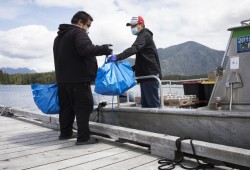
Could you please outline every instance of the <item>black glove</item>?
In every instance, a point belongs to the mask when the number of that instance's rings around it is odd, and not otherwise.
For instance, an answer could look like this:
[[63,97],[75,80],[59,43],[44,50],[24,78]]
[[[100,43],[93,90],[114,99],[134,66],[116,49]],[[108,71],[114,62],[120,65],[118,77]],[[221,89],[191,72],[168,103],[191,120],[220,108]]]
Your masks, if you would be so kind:
[[111,44],[103,44],[109,47],[114,46]]
[[114,45],[111,44],[104,44],[106,45],[102,45],[106,47],[105,55],[111,55],[113,51],[113,49],[109,48]]
[[108,48],[108,50],[106,54],[106,55],[110,55],[113,54],[113,49]]

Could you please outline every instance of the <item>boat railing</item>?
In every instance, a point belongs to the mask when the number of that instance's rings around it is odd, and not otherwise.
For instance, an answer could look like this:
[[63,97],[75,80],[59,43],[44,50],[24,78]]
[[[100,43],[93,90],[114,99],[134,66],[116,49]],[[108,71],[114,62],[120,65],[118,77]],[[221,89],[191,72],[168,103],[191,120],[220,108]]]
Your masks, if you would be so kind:
[[[154,75],[149,75],[147,76],[143,76],[135,77],[136,80],[141,79],[147,79],[152,78],[157,80],[159,84],[159,92],[160,104],[160,108],[164,108],[164,98],[163,89],[162,85],[168,83],[169,85],[169,89],[170,93],[172,92],[171,88],[172,88],[173,83],[177,83],[190,82],[201,82],[206,81],[209,79],[207,78],[192,79],[180,80],[160,80],[158,76]],[[127,91],[126,101],[128,102],[124,103],[125,104],[131,103],[129,101],[129,93],[131,92]],[[121,96],[117,95],[117,107],[120,107],[120,97]]]
[[208,81],[208,78],[200,78],[198,79],[193,79],[179,80],[161,80],[161,82],[162,84],[169,83],[169,88],[171,94],[172,90],[171,89],[172,83],[176,83],[191,82],[199,82]]
[[[172,84],[175,83],[192,82],[201,82],[206,81],[209,79],[207,78],[192,79],[180,80],[160,80],[158,76],[153,75],[149,75],[147,76],[143,76],[135,77],[136,80],[140,79],[144,79],[153,78],[157,80],[159,84],[159,90],[160,104],[160,108],[164,108],[164,98],[163,89],[162,85],[166,83],[169,83],[170,94],[172,92],[171,89]],[[118,108],[120,106],[120,102],[119,95],[117,97],[117,104]],[[129,103],[129,92],[127,92],[127,103]]]
[[153,75],[149,75],[147,76],[142,76],[136,77],[137,81],[139,79],[144,79],[153,78],[157,80],[159,84],[160,98],[160,108],[164,108],[164,99],[162,87],[162,83],[158,76]]
[[244,26],[249,26],[250,24],[250,19],[245,20],[241,21],[241,25]]

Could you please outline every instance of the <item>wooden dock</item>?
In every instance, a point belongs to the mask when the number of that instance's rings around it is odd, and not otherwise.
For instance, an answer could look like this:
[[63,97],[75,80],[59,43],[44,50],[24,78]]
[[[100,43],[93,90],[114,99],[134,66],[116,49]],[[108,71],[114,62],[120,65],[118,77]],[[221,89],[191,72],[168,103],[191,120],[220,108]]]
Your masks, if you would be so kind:
[[150,154],[147,148],[136,145],[125,143],[124,144],[115,142],[109,139],[99,137],[99,143],[92,145],[75,145],[75,139],[65,140],[58,140],[59,131],[57,131],[25,122],[11,118],[0,116],[0,169],[18,170],[25,169],[47,169],[45,170],[53,169],[72,169],[76,170],[79,169],[83,170],[84,169],[88,170],[93,169],[133,169],[139,170],[152,169],[158,169],[158,165],[157,161],[159,158]]
[[[92,145],[75,145],[76,139],[64,140],[58,140],[59,131],[44,127],[34,121],[30,121],[21,117],[10,117],[0,116],[0,169],[18,170],[29,169],[44,169],[48,170],[63,169],[70,169],[75,170],[79,169],[83,170],[102,169],[126,170],[130,169],[137,170],[157,170],[159,166],[158,161],[162,157],[152,155],[153,149],[151,145],[151,150],[147,147],[140,146],[135,144],[127,143],[128,142],[122,143],[116,142],[112,139],[99,136],[94,136],[99,139],[99,143]],[[137,132],[126,132],[126,129],[118,129],[120,128],[113,129],[108,127],[95,125],[91,124],[93,130],[96,131],[104,130],[113,135],[118,134],[120,130],[123,130],[123,135],[130,134],[131,138],[142,138],[139,136],[136,137]],[[193,160],[195,159],[185,158],[185,166],[193,167],[198,164]],[[222,170],[228,170],[233,168],[222,166],[217,166],[213,169]],[[13,113],[18,112],[23,115],[22,111],[12,110]],[[183,169],[178,166],[176,166],[176,170]],[[25,112],[25,115],[32,115],[31,113]],[[168,143],[173,139],[167,138]],[[49,118],[51,122],[53,122],[53,118]],[[184,141],[184,150],[186,149]],[[151,136],[155,138],[159,136]],[[202,150],[206,149],[204,146]],[[40,117],[38,115],[34,117]],[[138,131],[139,134],[142,133]]]

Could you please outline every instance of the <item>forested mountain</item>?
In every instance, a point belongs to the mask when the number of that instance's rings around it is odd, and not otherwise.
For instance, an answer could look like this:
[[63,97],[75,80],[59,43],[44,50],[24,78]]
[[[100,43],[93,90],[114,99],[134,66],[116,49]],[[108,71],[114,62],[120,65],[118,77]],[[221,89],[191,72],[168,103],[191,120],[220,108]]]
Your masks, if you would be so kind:
[[[191,41],[190,41],[177,45],[171,46],[167,48],[159,48],[158,51],[160,61],[162,69],[163,76],[170,75],[197,75],[206,74],[211,71],[215,70],[217,66],[220,66],[224,53],[224,51],[220,51],[209,48],[201,44]],[[35,73],[35,71],[27,68],[20,68],[16,69],[10,68],[0,68],[4,72],[8,74],[26,74]],[[134,59],[128,58],[130,63],[134,64]]]
[[26,74],[37,73],[35,71],[28,68],[17,68],[17,69],[6,67],[2,67],[4,68],[0,68],[0,71],[1,69],[4,73],[11,74]]
[[[190,41],[184,43],[166,48],[165,49],[161,48],[158,49],[158,52],[164,79],[184,79],[191,78],[190,76],[196,75],[196,79],[200,76],[206,77],[207,73],[215,70],[217,66],[220,66],[224,53],[223,51],[219,51],[212,49],[200,44],[195,42]],[[42,83],[50,83],[55,82],[55,72],[43,73],[35,73],[35,71],[27,68],[12,69],[10,68],[0,68],[0,84],[19,84]],[[129,62],[134,65],[134,58],[128,58]],[[33,72],[35,74],[29,74]]]
[[195,75],[206,74],[211,71],[215,70],[217,66],[220,66],[224,53],[224,51],[220,51],[209,48],[201,44],[191,41],[189,41],[182,44],[177,45],[166,48],[165,49],[161,48],[158,49],[158,52],[161,64],[163,75]]

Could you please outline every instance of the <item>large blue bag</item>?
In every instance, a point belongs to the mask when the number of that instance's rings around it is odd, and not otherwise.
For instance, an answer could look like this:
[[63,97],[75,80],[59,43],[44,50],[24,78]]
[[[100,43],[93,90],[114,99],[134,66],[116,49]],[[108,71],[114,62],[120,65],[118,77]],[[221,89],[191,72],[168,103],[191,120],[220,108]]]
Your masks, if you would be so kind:
[[48,114],[58,114],[60,110],[58,98],[58,88],[57,84],[33,84],[31,85],[33,97],[34,101],[37,106],[43,113]]
[[99,67],[98,69],[97,76],[95,82],[95,87],[94,91],[99,94],[106,95],[119,95],[136,85],[136,83],[133,71],[128,61],[124,60],[123,61],[115,62],[105,62],[100,69]]

